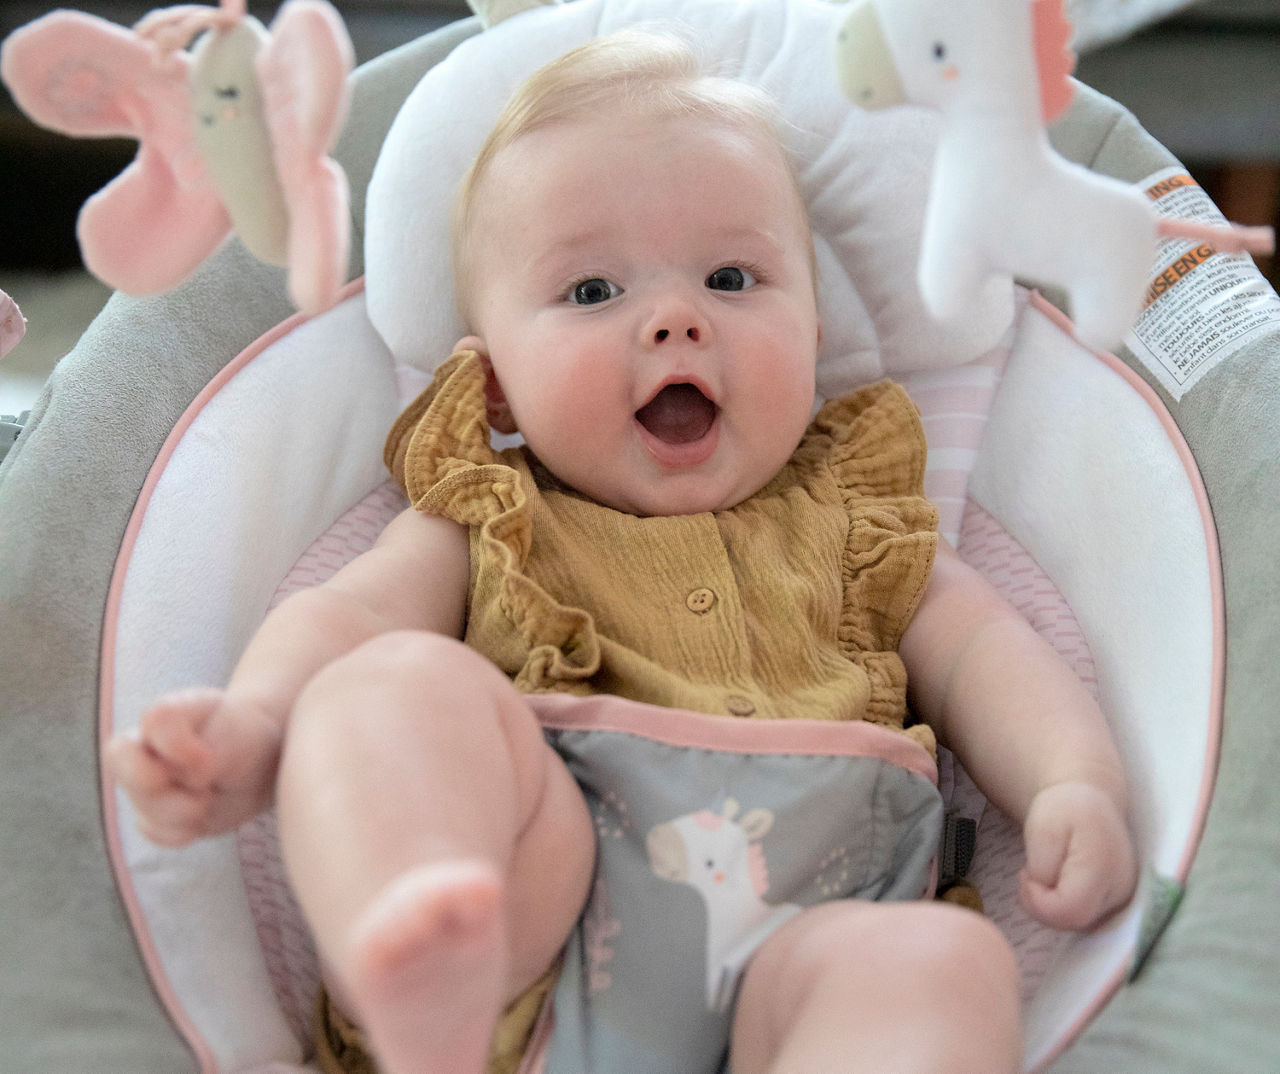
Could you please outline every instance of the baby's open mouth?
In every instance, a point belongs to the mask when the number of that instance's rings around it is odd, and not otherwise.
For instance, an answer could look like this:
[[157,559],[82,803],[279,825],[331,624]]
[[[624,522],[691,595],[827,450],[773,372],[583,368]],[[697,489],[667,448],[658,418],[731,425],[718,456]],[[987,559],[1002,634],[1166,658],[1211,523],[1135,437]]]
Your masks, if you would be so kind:
[[689,382],[666,385],[644,406],[636,412],[636,418],[649,433],[662,442],[674,445],[688,444],[703,439],[714,424],[718,408],[699,388]]

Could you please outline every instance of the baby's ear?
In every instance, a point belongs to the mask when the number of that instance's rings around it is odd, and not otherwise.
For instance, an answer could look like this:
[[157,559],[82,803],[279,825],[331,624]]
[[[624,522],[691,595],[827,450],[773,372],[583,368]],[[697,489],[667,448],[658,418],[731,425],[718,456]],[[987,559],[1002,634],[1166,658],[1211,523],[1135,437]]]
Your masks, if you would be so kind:
[[513,415],[502,388],[496,376],[484,342],[480,337],[468,336],[460,340],[454,347],[454,353],[465,351],[472,351],[478,354],[485,371],[486,419],[491,429],[502,434],[513,434],[518,432]]
[[486,380],[485,384],[486,400],[486,419],[491,429],[502,434],[514,434],[518,432],[512,411],[490,363],[485,358]]

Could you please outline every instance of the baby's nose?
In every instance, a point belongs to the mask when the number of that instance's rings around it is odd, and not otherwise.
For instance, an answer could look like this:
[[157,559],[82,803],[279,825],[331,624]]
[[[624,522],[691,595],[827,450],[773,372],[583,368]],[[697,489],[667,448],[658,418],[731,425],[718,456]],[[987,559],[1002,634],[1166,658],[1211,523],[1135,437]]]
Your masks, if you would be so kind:
[[713,326],[693,287],[681,285],[665,287],[654,293],[652,302],[639,325],[641,345],[649,347],[686,345],[705,346],[712,342]]
[[[684,329],[684,333],[685,337],[694,342],[698,342],[702,333],[697,325],[692,325]],[[671,335],[671,330],[664,327],[657,330],[654,335],[654,339],[655,343],[661,343],[667,340]]]

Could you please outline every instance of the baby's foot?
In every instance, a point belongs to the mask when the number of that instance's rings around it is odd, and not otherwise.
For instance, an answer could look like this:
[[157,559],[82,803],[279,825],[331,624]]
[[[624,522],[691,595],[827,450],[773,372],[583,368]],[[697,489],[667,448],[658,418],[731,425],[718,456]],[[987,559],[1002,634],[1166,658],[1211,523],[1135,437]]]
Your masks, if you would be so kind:
[[419,868],[393,882],[365,913],[353,931],[352,961],[345,979],[353,1003],[383,1071],[390,1074],[479,1074],[484,1068],[505,982],[505,939],[502,925],[500,880],[493,868],[483,862],[453,862]]

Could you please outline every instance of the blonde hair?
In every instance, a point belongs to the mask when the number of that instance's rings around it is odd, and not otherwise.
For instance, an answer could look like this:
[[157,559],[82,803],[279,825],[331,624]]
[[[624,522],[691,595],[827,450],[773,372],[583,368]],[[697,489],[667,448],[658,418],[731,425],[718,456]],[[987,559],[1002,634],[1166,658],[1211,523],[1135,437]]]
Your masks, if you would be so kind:
[[619,105],[630,112],[663,119],[693,116],[762,134],[775,144],[800,197],[797,177],[782,138],[783,119],[774,100],[762,90],[737,80],[704,73],[697,52],[685,41],[669,33],[630,29],[597,38],[540,68],[512,95],[459,187],[453,210],[453,262],[458,305],[468,321],[469,269],[473,254],[470,243],[481,186],[495,157],[518,139],[542,128],[593,114],[604,104]]

